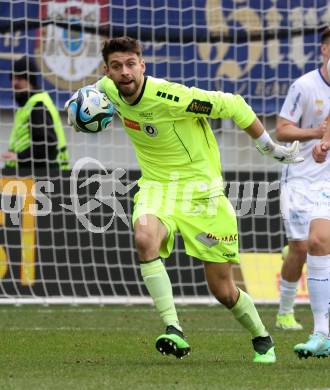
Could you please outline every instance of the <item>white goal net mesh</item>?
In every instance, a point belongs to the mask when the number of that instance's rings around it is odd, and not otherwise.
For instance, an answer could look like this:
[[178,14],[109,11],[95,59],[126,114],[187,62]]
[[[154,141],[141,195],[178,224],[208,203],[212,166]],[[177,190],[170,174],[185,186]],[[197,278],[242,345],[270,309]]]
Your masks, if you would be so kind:
[[[122,184],[133,187],[127,193],[116,197],[129,219],[132,212],[132,200],[137,188],[133,184],[140,174],[131,144],[116,118],[110,131],[93,135],[76,133],[67,125],[63,107],[66,100],[75,90],[102,77],[103,67],[101,52],[102,42],[109,37],[129,35],[142,41],[148,74],[193,86],[211,90],[222,90],[243,95],[272,134],[275,126],[275,120],[290,84],[301,74],[320,66],[319,33],[330,21],[330,10],[327,0],[264,0],[184,0],[131,1],[115,0],[54,0],[0,1],[0,92],[1,153],[8,150],[18,106],[11,82],[15,61],[25,57],[34,61],[36,79],[41,90],[49,93],[60,113],[65,132],[71,167],[75,166],[75,173],[48,168],[30,172],[4,166],[0,183],[1,199],[0,224],[0,302],[86,302],[90,303],[125,302],[149,302],[140,274],[132,231],[107,203],[97,196],[100,187],[111,189],[114,169],[126,173],[121,178]],[[258,155],[248,137],[233,126],[230,120],[212,122],[219,145],[227,191],[238,214],[242,267],[235,269],[235,278],[239,286],[247,290],[259,302],[277,302],[281,249],[285,242],[279,207],[279,165]],[[176,299],[185,302],[212,302],[204,278],[202,264],[184,253],[182,241],[177,237],[173,254],[166,262]],[[90,213],[78,214],[71,208],[76,198],[80,206],[92,205]],[[303,278],[297,295],[302,301],[308,296]]]

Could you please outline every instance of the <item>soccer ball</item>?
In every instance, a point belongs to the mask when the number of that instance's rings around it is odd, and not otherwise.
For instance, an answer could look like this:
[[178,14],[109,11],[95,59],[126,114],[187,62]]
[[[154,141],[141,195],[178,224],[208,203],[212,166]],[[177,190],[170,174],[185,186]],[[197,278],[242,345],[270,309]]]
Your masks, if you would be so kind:
[[91,86],[87,86],[80,89],[74,94],[66,104],[65,107],[68,113],[68,123],[73,126],[79,131],[90,133],[95,133],[103,130],[109,127],[112,121],[114,110],[113,105],[104,93]]

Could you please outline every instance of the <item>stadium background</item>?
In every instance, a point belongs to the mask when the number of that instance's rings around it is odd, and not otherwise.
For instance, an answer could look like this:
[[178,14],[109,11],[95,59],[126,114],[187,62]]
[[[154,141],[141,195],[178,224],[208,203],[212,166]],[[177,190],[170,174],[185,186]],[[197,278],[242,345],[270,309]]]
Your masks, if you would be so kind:
[[[264,122],[268,130],[273,133],[276,117],[291,82],[302,74],[317,67],[320,61],[319,50],[319,33],[330,19],[330,12],[327,0],[309,1],[254,0],[190,1],[72,1],[26,1],[0,2],[0,92],[1,150],[6,150],[15,109],[9,77],[14,60],[24,55],[33,56],[40,70],[39,82],[53,97],[66,123],[63,107],[65,100],[79,87],[95,81],[102,73],[102,61],[99,53],[104,38],[126,34],[142,39],[148,74],[208,89],[219,89],[242,94]],[[28,192],[23,209],[18,209],[19,225],[13,223],[12,215],[1,211],[0,298],[5,302],[20,299],[36,302],[49,298],[53,301],[78,301],[84,297],[89,302],[132,302],[146,299],[146,292],[141,282],[133,248],[132,233],[116,218],[110,229],[103,235],[89,232],[78,222],[76,216],[59,206],[70,201],[70,186],[69,175],[51,177],[55,191],[47,195],[52,201],[52,212],[48,215],[33,217],[28,211],[28,202],[36,202]],[[278,190],[263,194],[266,200],[265,215],[256,213],[256,200],[260,194],[260,183],[276,183],[279,177],[279,165],[258,155],[251,141],[229,121],[213,121],[213,127],[219,143],[226,182],[238,182],[238,192],[230,195],[238,213],[242,254],[242,272],[237,269],[236,278],[259,302],[277,301],[278,295],[277,285],[280,263],[280,250],[285,241],[279,211]],[[96,135],[77,134],[67,126],[66,131],[72,164],[80,158],[87,156],[95,158],[110,171],[118,166],[127,170],[127,181],[131,182],[139,176],[133,150],[115,118],[113,130]],[[177,239],[174,252],[168,263],[176,297],[188,302],[192,296],[194,302],[204,297],[210,301],[201,266],[183,253],[181,240]],[[106,223],[114,212],[101,204],[89,217],[96,225]],[[15,172],[4,171],[0,184],[3,193],[2,200],[7,196],[18,199],[22,195],[4,192],[5,184],[15,176]],[[97,190],[96,184],[79,191],[81,204],[94,197]],[[81,183],[100,168],[90,163],[81,173]],[[127,197],[119,198],[129,215],[133,191]],[[307,298],[304,277],[298,294],[302,301]],[[242,213],[245,201],[252,205],[247,213]],[[31,179],[25,179],[29,190],[32,183]]]

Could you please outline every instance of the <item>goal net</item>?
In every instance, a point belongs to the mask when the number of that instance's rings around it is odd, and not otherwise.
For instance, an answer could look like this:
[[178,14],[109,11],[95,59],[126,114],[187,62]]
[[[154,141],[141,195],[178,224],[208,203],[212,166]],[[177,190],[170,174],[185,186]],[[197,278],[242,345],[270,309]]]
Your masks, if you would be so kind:
[[[141,40],[147,67],[147,74],[210,90],[222,90],[243,95],[272,134],[275,126],[275,120],[290,84],[301,74],[320,66],[319,33],[330,19],[330,11],[327,0],[274,1],[208,0],[189,1],[55,0],[0,1],[0,81],[1,154],[8,149],[18,107],[11,82],[15,61],[23,57],[32,59],[36,67],[35,75],[41,90],[49,92],[60,113],[65,132],[72,170],[62,171],[47,168],[31,172],[3,166],[0,182],[1,201],[0,220],[0,302],[9,303],[70,303],[151,302],[141,279],[130,221],[133,197],[137,190],[136,181],[140,174],[133,150],[116,116],[111,130],[92,135],[74,132],[66,123],[64,103],[73,92],[84,85],[92,83],[102,76],[103,65],[100,53],[103,41],[110,37],[129,35]],[[279,164],[257,154],[250,139],[228,119],[211,123],[219,144],[227,193],[235,208],[238,218],[241,255],[241,268],[234,269],[236,282],[259,302],[276,302],[278,298],[278,285],[281,260],[280,252],[285,242],[279,207]],[[186,255],[181,238],[177,237],[172,255],[166,262],[176,301],[181,302],[213,302],[204,279],[202,263]],[[308,296],[303,276],[297,298],[304,301]],[[117,194],[114,184],[116,176],[127,190]],[[109,195],[121,205],[115,211],[109,200]]]

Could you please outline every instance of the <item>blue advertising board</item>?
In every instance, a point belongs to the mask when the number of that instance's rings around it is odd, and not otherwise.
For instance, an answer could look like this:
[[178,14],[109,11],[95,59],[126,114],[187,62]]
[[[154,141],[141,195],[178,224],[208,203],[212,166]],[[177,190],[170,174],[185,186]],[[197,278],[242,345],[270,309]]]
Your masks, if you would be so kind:
[[[302,74],[320,65],[319,40],[319,28],[326,25],[330,19],[330,11],[327,0],[222,0],[145,0],[142,7],[139,1],[124,2],[120,0],[41,0],[13,1],[0,4],[0,107],[12,107],[14,103],[9,78],[13,60],[26,54],[34,58],[40,73],[39,80],[42,88],[48,90],[61,109],[70,93],[83,85],[94,81],[102,75],[103,66],[101,54],[102,43],[105,37],[126,34],[140,38],[143,44],[148,74],[207,89],[238,93],[244,96],[258,114],[278,113],[290,83]],[[74,26],[83,26],[84,30],[75,29]]]

